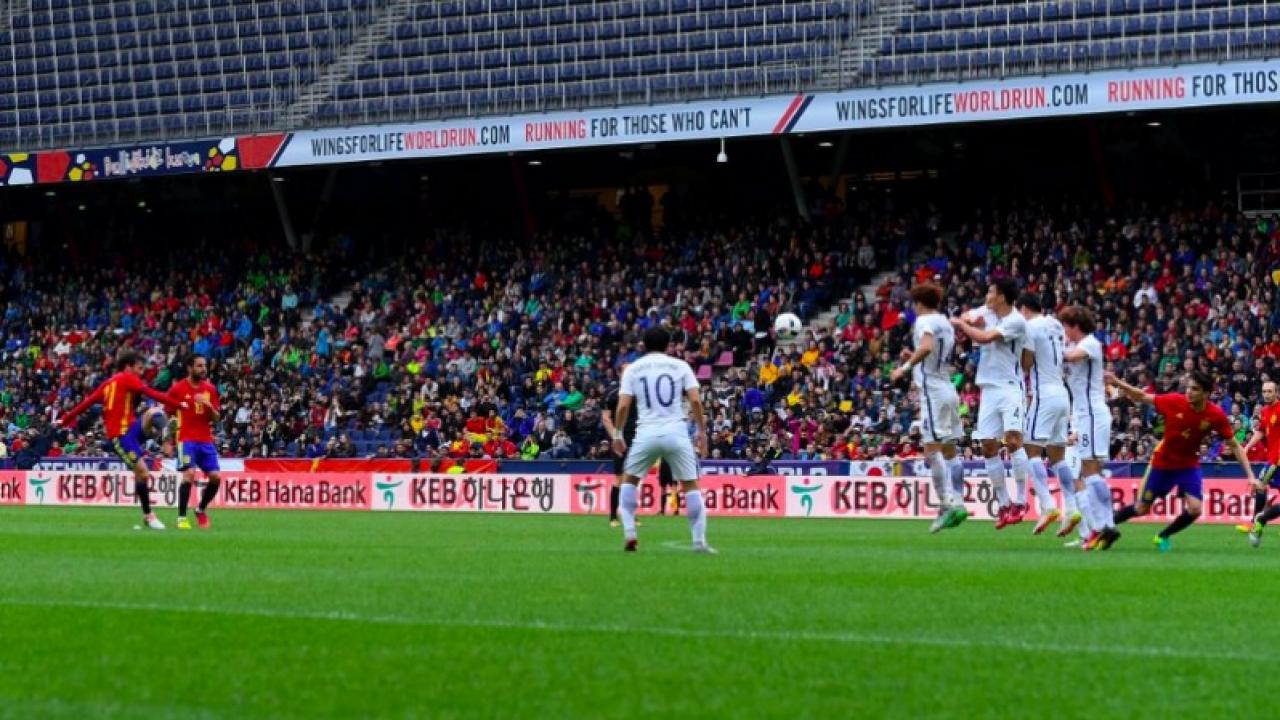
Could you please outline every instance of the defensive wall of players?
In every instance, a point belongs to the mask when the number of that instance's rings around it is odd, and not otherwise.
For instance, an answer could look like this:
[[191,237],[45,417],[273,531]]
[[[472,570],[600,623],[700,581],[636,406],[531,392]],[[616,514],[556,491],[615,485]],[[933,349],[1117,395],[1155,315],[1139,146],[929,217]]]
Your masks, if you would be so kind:
[[346,163],[604,146],[665,141],[698,140],[984,121],[1055,117],[1099,113],[1165,110],[1280,101],[1280,59],[1263,60],[974,81],[672,104],[335,128],[197,140],[176,140],[112,147],[0,154],[0,185],[22,185],[203,172],[220,172]]
[[[353,471],[355,461],[344,461],[345,470],[248,469],[242,465],[227,471],[215,506],[260,509],[343,509],[347,510],[607,514],[609,489],[615,477],[601,472],[576,472],[560,463],[529,472],[412,472],[388,465]],[[780,469],[793,473],[748,476],[732,465],[711,466],[702,481],[706,506],[711,515],[756,517],[933,519],[938,503],[924,468],[910,462],[786,464]],[[0,505],[134,506],[133,477],[122,469],[89,469],[72,459],[55,459],[40,470],[0,472]],[[1251,497],[1244,481],[1206,465],[1205,512],[1201,522],[1240,524],[1251,516]],[[996,508],[991,485],[979,464],[969,468],[965,502],[974,519],[993,519]],[[1129,504],[1138,496],[1144,465],[1121,463],[1111,465],[1109,481],[1115,503]],[[177,506],[178,474],[162,469],[155,474],[151,502],[162,507]],[[1179,500],[1158,501],[1146,522],[1166,522],[1182,511]],[[656,512],[659,492],[653,476],[641,484],[641,512]]]

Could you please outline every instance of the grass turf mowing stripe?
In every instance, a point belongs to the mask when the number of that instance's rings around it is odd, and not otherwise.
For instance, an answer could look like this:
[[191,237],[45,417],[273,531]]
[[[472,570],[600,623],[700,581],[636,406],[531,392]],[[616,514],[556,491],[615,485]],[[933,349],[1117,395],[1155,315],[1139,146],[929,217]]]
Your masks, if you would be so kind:
[[896,645],[963,649],[982,648],[1041,654],[1048,652],[1178,659],[1200,659],[1257,662],[1280,661],[1280,653],[1241,652],[1148,645],[1084,645],[998,639],[899,636],[843,632],[727,630],[658,626],[579,624],[552,622],[425,618],[388,615],[369,615],[340,610],[326,611],[284,611],[260,608],[234,608],[200,605],[184,606],[96,601],[41,600],[0,598],[0,605],[11,606],[73,608],[126,612],[192,613],[277,619],[359,623],[424,627],[538,631],[614,635],[646,635],[677,638],[791,642],[812,642],[860,645]]

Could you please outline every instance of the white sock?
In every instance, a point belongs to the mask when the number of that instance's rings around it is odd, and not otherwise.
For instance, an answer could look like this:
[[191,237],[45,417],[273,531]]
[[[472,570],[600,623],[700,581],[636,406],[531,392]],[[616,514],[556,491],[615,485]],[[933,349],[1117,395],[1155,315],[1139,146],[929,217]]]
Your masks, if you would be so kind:
[[1094,527],[1095,515],[1092,509],[1093,504],[1091,500],[1090,491],[1086,485],[1086,488],[1075,493],[1075,498],[1082,514],[1082,521],[1078,526],[1080,537],[1084,538],[1095,529],[1102,529]]
[[1038,458],[1030,463],[1029,467],[1039,507],[1039,512],[1042,517],[1049,512],[1056,509],[1056,504],[1048,483],[1048,472],[1044,463]]
[[1080,510],[1074,489],[1074,478],[1071,472],[1070,465],[1063,459],[1053,465],[1052,471],[1058,480],[1060,490],[1063,500],[1065,513],[1069,515]]
[[692,535],[692,540],[695,545],[704,545],[706,541],[706,515],[702,494],[699,488],[685,493],[686,512]]
[[1025,505],[1027,501],[1026,489],[1027,485],[1027,477],[1029,473],[1029,458],[1024,448],[1020,448],[1015,452],[1011,456],[1012,473],[1015,481],[1017,493],[1016,498],[1016,502],[1021,505]]
[[933,452],[928,457],[930,472],[935,494],[940,507],[949,507],[952,503],[951,497],[952,493],[948,476],[949,470],[947,463],[941,452]]
[[993,487],[996,498],[1000,507],[1006,507],[1010,502],[1006,480],[1004,462],[998,456],[993,458],[986,458],[985,463],[987,472]]
[[964,467],[963,461],[958,455],[949,461],[949,465],[952,488],[952,490],[958,504],[963,504],[966,490],[965,484]]
[[1086,478],[1086,485],[1091,494],[1092,508],[1096,515],[1098,524],[1102,528],[1115,528],[1114,511],[1109,486],[1101,475],[1094,474]]
[[637,486],[629,483],[625,483],[621,486],[619,498],[619,511],[623,526],[625,539],[631,540],[636,538],[636,514],[638,507]]

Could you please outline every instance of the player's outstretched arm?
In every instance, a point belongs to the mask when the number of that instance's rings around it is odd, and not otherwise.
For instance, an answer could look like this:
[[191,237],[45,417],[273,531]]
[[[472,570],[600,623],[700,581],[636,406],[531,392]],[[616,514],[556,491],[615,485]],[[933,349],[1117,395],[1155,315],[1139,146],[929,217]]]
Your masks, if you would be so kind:
[[94,404],[102,400],[107,383],[103,383],[87,396],[83,400],[64,415],[59,422],[64,427],[71,427],[75,419]]
[[1108,372],[1103,375],[1106,383],[1114,387],[1129,399],[1135,402],[1154,405],[1155,401],[1155,396],[1121,380],[1113,372]]
[[986,344],[1003,339],[1003,336],[998,328],[988,329],[984,328],[980,328],[971,323],[963,317],[951,318],[951,323],[955,328],[963,333],[973,341],[980,344]]
[[925,332],[922,336],[920,343],[912,353],[911,353],[902,366],[893,370],[891,374],[891,380],[895,383],[899,381],[917,365],[924,361],[932,351],[934,346],[934,338],[932,333]]
[[1244,471],[1249,484],[1257,491],[1265,490],[1265,486],[1255,478],[1247,453],[1234,436],[1229,434],[1223,437],[1225,441],[1234,456]]
[[1264,439],[1264,433],[1260,430],[1255,430],[1244,447],[1246,455],[1249,453],[1256,444]]

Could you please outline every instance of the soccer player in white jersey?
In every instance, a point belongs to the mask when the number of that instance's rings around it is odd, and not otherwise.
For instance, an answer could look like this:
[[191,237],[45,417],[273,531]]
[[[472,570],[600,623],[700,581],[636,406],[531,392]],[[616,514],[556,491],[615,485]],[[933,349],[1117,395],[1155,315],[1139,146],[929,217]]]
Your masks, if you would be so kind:
[[912,288],[910,295],[914,303],[916,316],[912,333],[914,349],[901,367],[891,372],[891,380],[896,383],[910,373],[920,392],[920,412],[924,447],[937,497],[940,503],[938,516],[930,527],[931,534],[958,525],[968,517],[964,502],[964,480],[963,465],[957,454],[956,443],[964,434],[958,410],[958,396],[951,379],[950,359],[955,347],[955,333],[949,321],[939,311],[943,298],[943,289],[934,283],[923,283]]
[[[626,455],[623,483],[620,494],[620,507],[625,539],[625,551],[637,551],[636,514],[638,508],[637,485],[650,468],[660,460],[665,460],[671,468],[673,478],[683,486],[694,552],[716,553],[706,542],[706,512],[702,495],[698,487],[698,456],[707,453],[706,421],[697,378],[687,362],[666,354],[670,341],[669,332],[659,326],[646,330],[643,339],[646,354],[628,366],[623,373],[615,422],[616,427],[624,428],[634,403],[638,412],[635,440],[630,448],[620,432],[616,432],[613,441],[615,452]],[[693,441],[689,437],[686,412],[681,401],[686,397],[696,429]]]
[[[1023,521],[1026,510],[1026,482],[1030,464],[1023,444],[1024,390],[1021,366],[1022,351],[1026,344],[1026,321],[1013,307],[1019,295],[1017,283],[1013,278],[1006,277],[991,282],[982,316],[982,327],[977,326],[966,316],[952,319],[953,325],[976,343],[982,345],[976,380],[980,390],[978,422],[973,438],[981,441],[986,467],[1000,507],[995,526],[997,530]],[[1017,486],[1017,497],[1010,499],[1006,483],[1004,464],[999,454],[1002,443],[1010,454],[1014,478]]]
[[[1075,480],[1065,459],[1070,411],[1069,396],[1063,379],[1065,343],[1065,330],[1056,318],[1044,315],[1041,298],[1032,293],[1024,293],[1019,300],[1020,311],[1027,323],[1027,345],[1022,354],[1022,365],[1029,378],[1029,399],[1024,427],[1025,448],[1031,461],[1030,470],[1041,516],[1032,533],[1040,536],[1055,520],[1064,519],[1057,536],[1066,537],[1080,523],[1082,515],[1065,501],[1075,493]],[[1056,507],[1048,482],[1048,473],[1043,459],[1045,455],[1059,483],[1064,500],[1062,512]]]
[[1103,347],[1093,333],[1097,323],[1089,309],[1079,306],[1070,306],[1059,314],[1069,344],[1065,353],[1068,387],[1071,393],[1073,421],[1077,434],[1076,450],[1081,460],[1080,481],[1076,483],[1078,504],[1092,532],[1082,545],[1085,550],[1108,549],[1120,536],[1115,527],[1110,489],[1103,476],[1104,464],[1109,458],[1112,417],[1106,402]]

